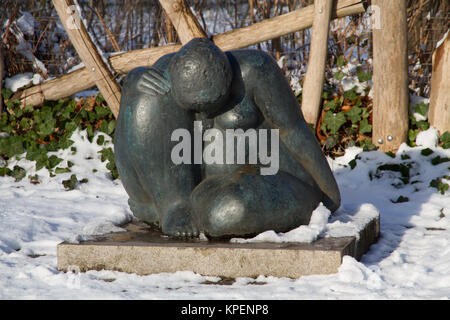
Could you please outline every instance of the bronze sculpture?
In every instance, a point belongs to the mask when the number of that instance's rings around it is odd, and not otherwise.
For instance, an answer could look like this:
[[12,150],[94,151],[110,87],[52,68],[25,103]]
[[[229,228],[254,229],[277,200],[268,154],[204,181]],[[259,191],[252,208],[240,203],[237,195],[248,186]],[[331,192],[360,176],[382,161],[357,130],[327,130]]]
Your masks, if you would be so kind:
[[[163,56],[150,68],[144,67],[136,68],[129,73],[123,86],[120,112],[118,117],[115,136],[115,154],[117,167],[123,184],[130,198],[129,205],[135,216],[149,223],[158,225],[164,234],[182,237],[195,237],[202,231],[209,237],[249,236],[268,230],[284,232],[303,224],[308,224],[313,211],[321,201],[333,212],[340,206],[340,194],[335,180],[317,141],[304,119],[295,96],[275,61],[265,53],[253,50],[239,50],[223,52],[208,39],[192,39],[176,53]],[[274,137],[279,138],[279,149],[269,155],[278,157],[277,171],[273,174],[260,174],[267,164],[260,156],[256,161],[249,161],[250,148],[257,148],[249,143],[245,149],[245,162],[202,163],[195,159],[199,143],[190,142],[195,155],[187,154],[182,155],[193,161],[175,164],[171,155],[176,143],[173,139],[173,132],[180,128],[193,136],[198,133],[194,127],[194,122],[201,125],[203,131],[212,129],[229,139],[236,140],[236,136],[228,137],[226,133],[232,129],[253,130],[275,130],[279,134],[268,139],[268,147],[275,145]]]

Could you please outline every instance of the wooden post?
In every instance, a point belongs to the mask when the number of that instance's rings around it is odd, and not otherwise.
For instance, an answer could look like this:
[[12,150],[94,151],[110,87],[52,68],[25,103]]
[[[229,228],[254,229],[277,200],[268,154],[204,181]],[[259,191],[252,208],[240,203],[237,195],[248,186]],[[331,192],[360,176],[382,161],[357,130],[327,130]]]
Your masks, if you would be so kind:
[[160,3],[173,25],[177,31],[180,40],[183,45],[188,42],[194,38],[208,38],[205,32],[196,19],[189,7],[184,0],[159,0]]
[[53,0],[53,4],[72,43],[81,59],[84,63],[86,68],[90,73],[92,79],[102,94],[115,117],[117,118],[119,110],[121,91],[112,74],[98,52],[95,45],[92,41],[84,25],[79,17],[75,15],[80,14],[75,11],[73,0]]
[[168,44],[169,43],[176,43],[177,38],[176,31],[173,26],[173,25],[170,20],[170,19],[167,14],[167,13],[164,12],[165,27],[167,39]]
[[373,131],[372,139],[373,143],[383,151],[396,151],[401,144],[407,140],[408,124],[408,106],[409,102],[408,85],[407,37],[406,0],[372,0],[372,7],[377,5],[381,20],[380,28],[373,30]]
[[[264,41],[311,27],[314,18],[312,5],[276,17],[259,22],[247,27],[241,28],[217,35],[213,37],[214,43],[223,51],[238,49],[243,48]],[[19,99],[23,106],[28,105],[40,105],[44,100],[57,100],[88,89],[96,84],[90,77],[90,71],[84,67],[55,79],[49,80],[35,86],[16,93],[12,99]],[[150,66],[165,54],[176,52],[181,48],[180,44],[134,50],[114,55],[109,58],[109,62],[114,71],[120,74],[126,73],[139,66]],[[333,18],[340,18],[350,15],[365,12],[364,7],[360,0],[337,0],[332,15]]]
[[317,122],[320,110],[321,97],[325,78],[325,67],[327,54],[328,42],[329,25],[331,17],[333,1],[331,0],[314,0],[315,13],[311,35],[310,53],[309,58],[307,72],[303,86],[302,101],[302,111],[307,123],[311,123],[315,126]]
[[0,40],[0,118],[1,120],[3,109],[3,98],[1,94],[1,92],[3,88],[3,77],[5,70],[4,58],[3,51],[3,44]]
[[447,36],[441,45],[434,51],[432,58],[432,67],[431,90],[430,94],[429,117],[430,124],[438,130],[442,134],[446,131],[450,131],[450,54],[450,36]]

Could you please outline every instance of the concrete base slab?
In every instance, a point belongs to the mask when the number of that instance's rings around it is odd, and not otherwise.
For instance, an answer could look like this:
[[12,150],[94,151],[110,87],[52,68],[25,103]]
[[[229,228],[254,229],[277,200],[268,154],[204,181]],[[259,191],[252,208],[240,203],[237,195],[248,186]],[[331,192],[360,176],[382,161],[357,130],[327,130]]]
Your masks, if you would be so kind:
[[221,241],[204,241],[197,239],[183,241],[169,238],[163,235],[157,230],[143,223],[133,222],[124,227],[127,232],[110,234],[91,241],[87,241],[76,244],[64,243],[59,244],[57,248],[57,256],[58,270],[66,271],[71,270],[83,271],[94,270],[113,270],[144,275],[157,273],[189,270],[202,275],[215,276],[226,278],[268,276],[297,278],[303,275],[336,273],[341,264],[344,255],[349,255],[359,259],[377,239],[379,234],[379,217],[369,222],[360,233],[359,241],[356,237],[322,238],[312,243],[233,243]]

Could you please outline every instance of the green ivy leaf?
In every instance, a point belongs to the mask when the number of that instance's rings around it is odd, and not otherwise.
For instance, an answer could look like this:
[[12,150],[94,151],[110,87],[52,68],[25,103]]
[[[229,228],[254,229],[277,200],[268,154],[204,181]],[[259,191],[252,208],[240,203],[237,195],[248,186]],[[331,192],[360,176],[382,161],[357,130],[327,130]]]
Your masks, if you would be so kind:
[[0,176],[10,176],[12,172],[12,170],[6,167],[2,167],[1,169],[0,167]]
[[7,156],[9,158],[11,158],[17,155],[21,154],[25,152],[23,144],[23,138],[19,136],[11,136],[4,138],[0,138],[0,154]]
[[1,93],[2,95],[5,100],[9,99],[13,94],[13,93],[10,89],[6,88],[3,88],[1,91]]
[[107,134],[111,136],[114,132],[116,124],[116,121],[115,120],[111,120],[108,124],[107,130]]
[[66,106],[61,114],[61,118],[66,119],[70,119],[71,117],[71,112],[72,114],[75,110],[75,105],[73,104],[68,104],[70,105]]
[[367,119],[363,119],[360,123],[359,133],[363,134],[366,133],[370,133],[372,130],[372,125],[369,124]]
[[392,158],[395,158],[397,156],[391,151],[387,151],[389,152],[385,152],[385,154]]
[[416,124],[418,128],[424,131],[428,129],[430,125],[427,121],[418,121]]
[[324,118],[324,122],[329,130],[330,130],[332,134],[335,134],[339,129],[346,121],[345,116],[343,112],[336,113],[330,112],[332,111],[327,111],[325,114]]
[[336,109],[337,105],[337,103],[333,100],[331,100],[327,102],[324,107],[332,111],[334,111]]
[[409,200],[409,198],[408,197],[400,196],[395,201],[391,200],[392,203],[399,203],[408,202]]
[[98,152],[101,154],[101,160],[102,162],[107,161],[114,161],[114,153],[111,147],[107,148],[105,148]]
[[59,148],[64,149],[66,149],[70,147],[74,142],[73,140],[60,138],[60,141],[58,143]]
[[93,129],[92,125],[88,124],[86,128],[87,132],[89,138],[93,137]]
[[99,135],[97,139],[97,144],[99,145],[103,145],[105,140],[103,135]]
[[420,103],[415,105],[414,110],[414,112],[419,114],[425,117],[427,116],[428,107],[429,106],[422,102]]
[[364,72],[365,71],[362,71],[358,72],[357,76],[360,82],[364,82],[368,81],[372,79],[372,74]]
[[65,126],[65,130],[67,130],[69,132],[73,132],[77,128],[77,124],[73,121],[69,121],[71,122],[66,122]]
[[23,117],[20,121],[20,127],[23,129],[27,130],[31,128],[33,124],[33,120],[29,118]]
[[344,56],[342,55],[337,58],[337,62],[336,63],[338,67],[340,67],[344,66],[345,62],[346,62]]
[[49,168],[53,168],[57,166],[57,165],[63,161],[63,159],[59,158],[55,155],[53,155],[48,158],[48,166]]
[[16,182],[20,181],[26,176],[26,172],[24,168],[21,167],[16,165],[15,167],[14,165],[12,172],[9,174],[13,177],[14,177]]
[[8,113],[6,112],[1,112],[0,127],[0,128],[4,127],[7,123],[8,119]]
[[46,119],[46,121],[39,124],[37,128],[39,133],[41,137],[44,137],[48,136],[52,134],[56,124],[56,119]]
[[24,113],[22,109],[20,107],[19,105],[19,107],[15,107],[13,110],[14,115],[17,119],[18,118],[22,117]]
[[442,148],[446,149],[450,148],[450,132],[448,131],[447,131],[443,133],[440,138],[441,142],[443,143]]
[[364,151],[371,151],[376,150],[376,146],[372,143],[371,139],[365,139],[359,142],[360,147],[362,147]]
[[419,132],[419,130],[417,129],[409,129],[408,134],[408,136],[410,143],[415,144],[415,142],[417,135]]
[[106,133],[107,135],[108,129],[108,122],[105,120],[104,119],[101,123],[101,124],[99,128],[100,131]]
[[333,148],[338,142],[338,136],[336,135],[331,135],[329,136],[328,136],[325,142],[325,148],[329,150]]
[[446,183],[442,182],[442,180],[441,178],[438,178],[431,180],[429,186],[432,187],[436,188],[443,196],[448,189],[449,189],[449,185]]
[[411,158],[410,156],[406,154],[402,154],[401,157],[402,160],[412,159]]
[[101,103],[105,102],[105,100],[102,94],[100,93],[99,93],[96,98],[96,100],[98,104],[103,104]]
[[47,151],[39,146],[36,146],[38,147],[28,149],[26,156],[26,159],[32,161],[36,161],[36,169],[37,171],[43,168],[48,162]]
[[433,150],[429,149],[431,148],[427,148],[422,150],[421,151],[421,155],[426,156],[428,156],[433,153]]
[[339,72],[334,73],[334,78],[339,81],[340,81],[344,78],[345,74],[341,71],[337,71]]
[[33,105],[26,105],[23,110],[23,112],[29,114],[33,112],[34,110],[34,109]]
[[439,156],[434,157],[431,161],[432,165],[438,165],[442,163],[449,162],[450,160],[450,158],[446,157],[442,158]]
[[95,106],[95,110],[97,117],[97,119],[101,119],[105,117],[110,113],[109,109],[106,108],[101,106]]
[[440,140],[445,143],[448,142],[450,142],[450,133],[449,131],[445,131],[440,137]]
[[55,174],[58,174],[71,172],[72,171],[68,168],[64,168],[59,167],[55,168]]
[[70,178],[71,179],[63,180],[62,183],[63,185],[66,190],[66,191],[73,190],[74,190],[78,181],[78,180],[75,174],[72,174]]
[[356,90],[357,89],[353,88],[350,90],[345,91],[343,95],[344,97],[345,98],[353,102],[354,101],[355,101],[358,96],[356,92]]
[[357,123],[363,119],[361,117],[362,109],[356,106],[353,106],[351,110],[345,113],[346,116],[353,124]]
[[367,119],[370,115],[369,110],[368,112],[367,108],[362,108],[362,113],[361,115],[363,119]]

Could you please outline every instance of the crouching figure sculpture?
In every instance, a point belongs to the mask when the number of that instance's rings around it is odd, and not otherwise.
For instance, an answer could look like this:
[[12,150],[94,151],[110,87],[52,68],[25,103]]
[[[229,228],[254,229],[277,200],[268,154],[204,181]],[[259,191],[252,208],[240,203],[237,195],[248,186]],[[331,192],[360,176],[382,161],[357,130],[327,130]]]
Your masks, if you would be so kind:
[[[207,39],[193,39],[176,53],[163,56],[151,68],[139,67],[129,73],[124,83],[115,136],[115,158],[121,180],[129,196],[129,205],[134,215],[145,222],[158,225],[164,234],[177,237],[195,237],[201,232],[210,237],[251,236],[267,230],[284,232],[309,222],[313,210],[322,202],[333,212],[340,206],[340,195],[336,182],[317,141],[304,119],[296,98],[275,61],[265,53],[253,50],[239,50],[223,52]],[[268,159],[274,161],[268,166]]]

